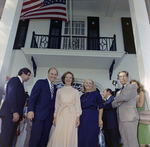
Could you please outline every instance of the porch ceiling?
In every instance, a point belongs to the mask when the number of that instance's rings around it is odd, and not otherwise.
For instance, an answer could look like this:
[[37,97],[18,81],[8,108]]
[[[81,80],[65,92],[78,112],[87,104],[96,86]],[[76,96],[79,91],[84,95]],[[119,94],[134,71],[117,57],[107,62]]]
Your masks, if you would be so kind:
[[[75,10],[83,12],[81,11],[100,11],[105,13],[106,15],[106,17],[110,17],[114,14],[113,13],[117,11],[122,12],[129,11],[129,5],[128,0],[81,0],[83,1],[79,0],[72,0],[73,11]],[[3,10],[6,0],[0,0],[0,17],[1,17]],[[148,10],[149,16],[150,14],[150,0],[146,0],[146,2]],[[92,8],[91,6],[92,4]]]
[[22,50],[27,58],[32,67],[31,57],[33,56],[36,63],[37,67],[47,67],[68,68],[75,68],[94,69],[109,69],[111,65],[113,60],[115,59],[115,63],[114,68],[115,69],[119,63],[121,61],[124,54],[124,52],[106,51],[95,51],[79,50],[81,51],[75,50],[69,50],[51,49],[47,49],[29,48],[22,48]]
[[[128,0],[72,0],[72,7],[73,11],[75,10],[83,12],[82,11],[88,12],[86,11],[98,11],[103,12],[107,15],[105,16],[111,17],[115,11],[129,11],[129,7]],[[0,0],[0,17],[1,17],[3,10],[6,0]],[[69,3],[68,4],[69,6]]]

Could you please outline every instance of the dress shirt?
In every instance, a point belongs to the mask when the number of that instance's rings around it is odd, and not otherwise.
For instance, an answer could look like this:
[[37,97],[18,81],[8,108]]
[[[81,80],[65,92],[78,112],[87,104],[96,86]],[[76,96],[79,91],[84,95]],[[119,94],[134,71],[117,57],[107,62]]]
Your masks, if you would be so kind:
[[105,101],[105,105],[107,103],[109,103],[109,98],[113,95],[110,95],[110,97],[109,95]]
[[19,78],[21,83],[23,83],[22,79],[18,74],[18,78]]
[[111,96],[111,95],[107,98],[105,99],[108,100]]

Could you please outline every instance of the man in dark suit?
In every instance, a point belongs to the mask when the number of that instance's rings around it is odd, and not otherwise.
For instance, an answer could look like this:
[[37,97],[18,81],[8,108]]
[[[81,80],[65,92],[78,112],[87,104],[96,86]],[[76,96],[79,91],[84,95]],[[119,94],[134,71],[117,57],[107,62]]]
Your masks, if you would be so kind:
[[46,79],[38,80],[35,84],[32,90],[31,94],[29,98],[28,107],[28,118],[33,121],[31,132],[31,136],[29,144],[29,147],[46,147],[49,137],[50,130],[52,125],[54,109],[55,99],[57,89],[55,85],[53,85],[53,83],[56,79],[58,74],[58,72],[56,68],[50,68],[48,71],[48,79]]
[[137,92],[136,85],[134,84],[129,84],[128,79],[129,81],[129,73],[126,71],[122,71],[118,73],[118,78],[123,87],[122,88],[119,94],[117,94],[112,103],[112,107],[115,108],[117,108],[117,115],[118,119],[119,129],[123,143],[123,147],[139,147],[138,141],[137,138],[137,128],[139,116],[136,108]]
[[31,71],[27,68],[23,68],[18,72],[18,76],[17,77],[13,77],[8,81],[6,89],[6,94],[5,99],[1,108],[0,112],[0,116],[2,120],[2,124],[0,138],[0,147],[11,147],[12,145],[12,143],[16,134],[17,127],[19,123],[19,122],[22,118],[23,114],[23,110],[26,98],[23,83],[28,81],[30,78]]
[[119,143],[120,137],[119,131],[118,129],[117,116],[116,109],[112,108],[112,105],[111,104],[114,99],[114,96],[112,96],[112,90],[108,88],[104,90],[102,96],[103,94],[103,98],[106,99],[104,106],[103,117],[103,125],[104,125],[103,127],[104,131],[105,143],[106,147],[120,147]]

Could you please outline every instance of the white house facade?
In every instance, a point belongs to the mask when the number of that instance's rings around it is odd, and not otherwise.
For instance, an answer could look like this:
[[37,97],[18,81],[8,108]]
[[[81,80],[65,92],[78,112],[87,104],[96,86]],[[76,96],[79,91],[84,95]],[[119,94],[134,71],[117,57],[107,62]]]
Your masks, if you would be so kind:
[[[119,71],[126,70],[129,72],[129,78],[138,80],[145,86],[147,103],[149,108],[150,108],[150,54],[150,46],[149,42],[150,38],[149,9],[150,4],[149,1],[141,0],[101,0],[103,1],[95,0],[68,0],[68,22],[46,19],[31,19],[27,22],[24,41],[19,42],[16,41],[17,31],[21,22],[19,24],[19,19],[22,6],[24,0],[5,0],[0,8],[1,15],[0,26],[0,37],[1,35],[0,46],[0,92],[2,95],[5,82],[6,75],[11,77],[17,75],[18,70],[23,67],[28,67],[32,72],[31,78],[25,85],[26,91],[30,93],[34,84],[38,79],[47,78],[47,72],[49,68],[56,67],[59,73],[56,83],[61,83],[61,77],[64,72],[70,71],[74,74],[76,83],[81,84],[87,78],[92,78],[101,93],[106,88],[110,88],[114,91],[116,87],[112,84],[113,79],[117,81],[117,74]],[[129,26],[131,30],[130,33],[126,34]],[[33,59],[36,65],[36,69],[34,70]],[[72,25],[72,29],[70,34],[70,25]],[[59,22],[61,25],[56,27]],[[72,9],[70,10],[70,5],[71,3]],[[58,30],[60,34],[56,34]],[[134,49],[132,45],[136,48]]]

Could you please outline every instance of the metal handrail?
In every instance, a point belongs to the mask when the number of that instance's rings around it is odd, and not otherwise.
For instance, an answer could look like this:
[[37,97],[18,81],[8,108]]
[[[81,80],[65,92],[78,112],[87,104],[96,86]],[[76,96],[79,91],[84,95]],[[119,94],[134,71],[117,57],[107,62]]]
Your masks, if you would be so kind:
[[[32,35],[31,48],[39,48],[56,49],[65,49],[82,50],[92,50],[109,51],[117,51],[116,46],[116,35],[115,35],[112,37],[96,37],[78,36],[72,36],[72,40],[70,36],[64,35],[60,36],[52,35],[47,35],[35,34],[35,32],[34,31]],[[72,46],[71,44],[72,42]]]

